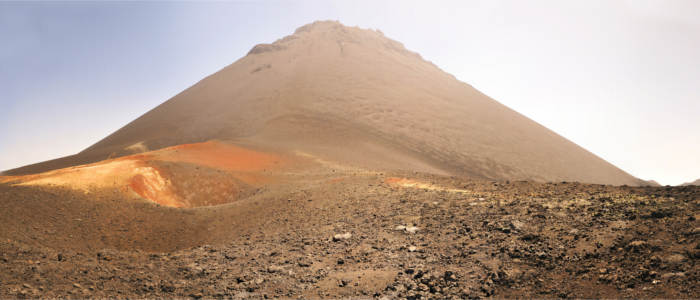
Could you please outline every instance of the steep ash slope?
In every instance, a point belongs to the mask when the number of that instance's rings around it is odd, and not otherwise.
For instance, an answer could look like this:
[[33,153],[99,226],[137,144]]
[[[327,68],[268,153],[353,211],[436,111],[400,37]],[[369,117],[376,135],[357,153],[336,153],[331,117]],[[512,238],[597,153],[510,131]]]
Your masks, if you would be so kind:
[[347,27],[335,22],[316,22],[297,29],[295,33],[273,43],[256,45],[248,55],[196,84],[77,155],[13,170],[8,174],[24,174],[91,162],[150,149],[217,139],[273,148],[277,150],[309,153],[322,158],[356,166],[390,170],[407,170],[505,180],[522,179],[542,181],[577,181],[594,183],[639,185],[640,181],[575,144],[486,96],[467,84],[461,82],[377,31]]

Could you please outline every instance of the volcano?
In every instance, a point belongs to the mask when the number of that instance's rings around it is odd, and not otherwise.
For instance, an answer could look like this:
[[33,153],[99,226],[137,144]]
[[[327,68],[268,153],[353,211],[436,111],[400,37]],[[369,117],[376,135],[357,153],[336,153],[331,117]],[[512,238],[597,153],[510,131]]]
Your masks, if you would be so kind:
[[699,298],[698,272],[700,187],[633,187],[645,184],[573,143],[477,91],[377,31],[348,27],[329,21],[312,23],[273,43],[254,46],[246,56],[201,81],[78,154],[8,171],[0,179],[0,299],[30,298],[357,299],[582,298]]
[[76,155],[6,171],[7,175],[29,174],[80,165],[166,147],[217,140],[287,153],[301,151],[329,161],[376,170],[404,170],[496,180],[566,181],[620,185],[639,185],[644,183],[546,128],[490,98],[407,49],[400,43],[386,37],[379,31],[347,27],[337,22],[327,21],[312,23],[299,28],[293,34],[269,44],[255,45],[246,56],[199,82]]

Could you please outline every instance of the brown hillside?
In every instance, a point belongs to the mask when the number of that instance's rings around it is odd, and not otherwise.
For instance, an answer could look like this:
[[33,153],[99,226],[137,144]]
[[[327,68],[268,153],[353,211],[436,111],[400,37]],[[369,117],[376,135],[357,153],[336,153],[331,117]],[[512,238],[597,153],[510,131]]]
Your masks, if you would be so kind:
[[695,185],[700,186],[700,179],[696,180],[692,182],[688,182],[681,185],[682,186],[686,186]]
[[347,27],[335,22],[316,22],[297,29],[295,33],[271,44],[257,45],[244,57],[191,87],[76,155],[8,171],[10,175],[25,174],[78,165],[165,147],[217,139],[282,150],[309,153],[321,158],[365,168],[418,171],[447,175],[460,175],[499,180],[576,181],[594,183],[639,185],[640,181],[575,144],[474,89],[377,31]]

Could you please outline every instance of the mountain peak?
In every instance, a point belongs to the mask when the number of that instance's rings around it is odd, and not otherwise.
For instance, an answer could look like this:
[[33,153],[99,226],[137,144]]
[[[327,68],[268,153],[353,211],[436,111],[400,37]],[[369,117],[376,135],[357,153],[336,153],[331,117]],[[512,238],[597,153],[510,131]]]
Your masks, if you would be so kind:
[[500,180],[571,181],[597,183],[638,185],[642,182],[564,138],[497,102],[465,83],[460,81],[378,31],[345,26],[336,21],[320,21],[302,26],[289,35],[269,44],[259,44],[252,48],[248,55],[206,78],[125,126],[77,155],[8,172],[18,174],[88,163],[133,154],[141,148],[155,150],[178,145],[205,142],[211,140],[230,141],[286,153],[304,153],[340,164],[371,170],[402,170]]
[[301,34],[306,32],[323,31],[343,30],[349,28],[338,21],[330,20],[320,20],[301,26],[295,30],[294,34]]
[[401,53],[416,58],[423,59],[418,53],[407,50],[403,44],[399,42],[386,37],[381,31],[356,27],[345,26],[338,21],[315,21],[315,22],[304,25],[296,29],[293,34],[280,39],[270,44],[266,43],[255,45],[248,53],[248,55],[277,51],[287,49],[290,45],[302,43],[317,42],[327,42],[336,43],[340,47],[347,43],[357,45],[361,45],[367,48],[382,49]]

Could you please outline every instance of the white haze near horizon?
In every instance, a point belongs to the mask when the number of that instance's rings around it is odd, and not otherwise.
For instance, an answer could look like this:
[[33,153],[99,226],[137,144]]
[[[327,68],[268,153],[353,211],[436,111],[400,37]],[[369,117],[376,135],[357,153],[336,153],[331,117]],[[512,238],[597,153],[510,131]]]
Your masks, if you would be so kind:
[[0,135],[0,171],[79,152],[199,80],[242,57],[256,43],[268,43],[292,33],[295,28],[315,20],[339,20],[345,25],[380,29],[389,37],[401,42],[447,72],[639,178],[675,185],[700,178],[700,17],[700,1],[583,1],[293,1],[191,2],[28,2],[0,2]]

